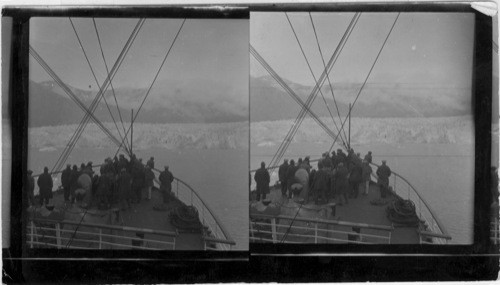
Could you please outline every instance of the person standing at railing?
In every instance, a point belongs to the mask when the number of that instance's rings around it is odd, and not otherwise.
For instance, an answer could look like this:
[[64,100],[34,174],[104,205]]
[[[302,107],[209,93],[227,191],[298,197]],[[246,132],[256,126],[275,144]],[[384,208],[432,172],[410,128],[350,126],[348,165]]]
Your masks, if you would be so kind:
[[377,169],[376,173],[378,177],[378,184],[380,188],[381,198],[385,198],[387,196],[389,184],[389,177],[390,177],[392,173],[390,169],[386,164],[386,160],[382,160],[382,165]]
[[351,192],[350,194],[350,198],[357,198],[359,193],[359,185],[362,180],[362,170],[361,165],[356,162],[352,162],[351,165],[351,170],[349,174],[349,179],[348,179],[350,187]]
[[268,171],[265,167],[265,162],[261,162],[261,168],[257,170],[254,176],[254,180],[256,181],[257,186],[256,191],[257,197],[257,201],[261,201],[260,200],[262,194],[262,200],[266,200],[266,195],[270,193],[269,185],[270,181],[270,175]]
[[367,160],[365,158],[362,163],[362,181],[364,189],[363,195],[367,196],[369,192],[369,186],[371,178],[370,178],[372,173],[372,169]]
[[315,173],[314,178],[311,189],[312,191],[313,201],[314,199],[316,206],[318,203],[321,197],[322,201],[327,202],[327,196],[326,194],[329,188],[329,177],[328,170],[325,169],[323,165],[323,161],[320,160],[318,163],[318,169]]
[[169,166],[164,166],[164,171],[160,173],[159,179],[161,184],[160,187],[160,191],[162,192],[163,196],[163,200],[164,204],[169,202],[172,188],[172,185],[171,185],[174,180],[174,176],[173,175],[169,170]]
[[282,165],[280,165],[278,173],[279,175],[279,179],[281,187],[282,196],[286,196],[287,186],[287,171],[289,166],[288,163],[288,159],[284,159],[284,161]]
[[372,163],[372,153],[371,151],[367,151],[369,152],[365,155],[364,160],[365,160],[369,163]]
[[48,167],[44,167],[44,173],[39,176],[37,183],[39,187],[40,202],[42,206],[49,203],[49,201],[52,197],[52,195],[53,181],[51,176],[48,172]]

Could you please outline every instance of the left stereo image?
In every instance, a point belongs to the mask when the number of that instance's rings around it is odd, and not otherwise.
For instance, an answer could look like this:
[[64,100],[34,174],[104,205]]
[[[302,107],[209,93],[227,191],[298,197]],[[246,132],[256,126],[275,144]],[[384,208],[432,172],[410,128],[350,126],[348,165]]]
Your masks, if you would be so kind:
[[23,226],[26,230],[26,248],[149,250],[248,250],[248,220],[249,112],[248,63],[249,19],[191,18],[123,18],[35,17],[30,19],[29,46],[29,88],[27,169],[24,185],[28,218]]

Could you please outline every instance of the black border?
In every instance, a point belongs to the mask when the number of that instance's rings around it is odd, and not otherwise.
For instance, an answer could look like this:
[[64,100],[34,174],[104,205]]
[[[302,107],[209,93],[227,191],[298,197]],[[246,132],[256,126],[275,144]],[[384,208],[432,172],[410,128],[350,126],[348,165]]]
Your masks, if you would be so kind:
[[213,8],[209,5],[128,7],[43,7],[9,8],[3,10],[3,16],[13,17],[11,95],[10,113],[12,122],[12,189],[22,189],[22,181],[27,168],[27,135],[29,18],[62,16],[81,17],[152,17],[229,18],[249,18],[249,12],[281,11],[362,12],[466,12],[475,14],[475,43],[473,108],[476,134],[475,141],[474,244],[444,246],[414,245],[366,246],[343,245],[335,246],[250,244],[250,252],[211,253],[187,252],[156,253],[152,252],[78,251],[29,250],[23,252],[22,209],[14,206],[21,200],[27,205],[20,191],[11,191],[11,248],[3,249],[5,269],[11,277],[4,276],[3,282],[30,281],[116,282],[125,280],[129,282],[180,282],[283,281],[291,282],[332,281],[462,280],[490,280],[498,277],[498,246],[491,245],[489,237],[489,207],[491,203],[490,186],[492,106],[492,19],[474,10],[466,3],[459,4],[443,3],[431,4],[401,3],[363,3],[251,5],[232,5]]

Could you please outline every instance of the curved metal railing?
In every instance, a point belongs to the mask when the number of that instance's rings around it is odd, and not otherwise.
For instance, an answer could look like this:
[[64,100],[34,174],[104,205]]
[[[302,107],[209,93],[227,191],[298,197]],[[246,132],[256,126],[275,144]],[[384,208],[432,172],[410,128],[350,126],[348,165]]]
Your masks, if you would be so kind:
[[[451,238],[446,229],[425,199],[421,196],[414,186],[406,179],[397,173],[391,170],[392,174],[392,178],[389,179],[389,185],[399,197],[410,200],[415,204],[416,212],[419,218],[425,222],[428,227],[428,230],[419,231],[420,237],[422,243],[429,243],[446,244]],[[376,171],[372,172],[372,176],[378,179]],[[369,163],[373,166],[380,167],[380,165],[373,163]],[[433,242],[424,242],[429,239]]]
[[[429,229],[419,231],[420,239],[422,243],[445,244],[452,239],[446,230],[446,229],[425,199],[420,195],[416,189],[408,180],[397,173],[392,172],[392,179],[389,179],[389,185],[398,196],[404,199],[408,199],[415,203],[416,208],[416,212],[419,218],[425,222]],[[371,175],[377,179],[378,179],[374,170]],[[380,165],[373,163],[369,163],[373,166],[379,167]],[[318,158],[310,161],[311,163],[319,160]],[[270,167],[267,169],[275,169],[280,166],[275,167]],[[255,170],[251,170],[250,173],[257,171]]]
[[392,231],[395,229],[391,226],[374,225],[341,221],[309,218],[302,217],[278,216],[259,214],[250,214],[250,242],[293,243],[349,243],[368,244],[391,243]]
[[[208,205],[203,201],[199,195],[190,185],[178,178],[174,177],[172,192],[175,193],[178,199],[187,205],[193,206],[197,209],[200,216],[200,220],[203,225],[209,229],[211,234],[204,234],[203,238],[204,240],[204,245],[206,250],[214,249],[219,250],[230,250],[232,246],[236,244],[228,232],[224,227],[222,223]],[[155,182],[159,185],[160,183],[155,177]],[[154,169],[156,172],[161,173],[159,169]],[[212,246],[215,245],[215,248]]]
[[[231,250],[231,247],[236,244],[219,219],[207,204],[203,200],[199,195],[190,185],[178,178],[174,177],[173,187],[172,191],[180,201],[187,205],[193,206],[197,209],[200,216],[200,221],[207,230],[203,233],[204,246],[205,250]],[[61,171],[51,173],[51,175],[54,179],[54,186],[59,180],[59,175],[63,172]],[[161,173],[161,171],[153,168],[154,172]],[[160,183],[156,177],[155,180],[158,186]],[[97,168],[103,165],[96,165],[92,168]],[[37,177],[41,174],[33,175],[33,177]]]
[[30,248],[38,247],[76,249],[122,249],[175,250],[178,232],[164,231],[116,225],[107,225],[91,223],[81,223],[69,220],[53,220],[34,218],[29,221],[27,229],[27,243]]

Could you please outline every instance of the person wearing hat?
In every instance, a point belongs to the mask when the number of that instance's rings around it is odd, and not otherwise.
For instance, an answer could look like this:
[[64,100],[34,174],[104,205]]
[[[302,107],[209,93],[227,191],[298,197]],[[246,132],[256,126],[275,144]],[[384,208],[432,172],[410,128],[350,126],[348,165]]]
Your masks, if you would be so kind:
[[44,173],[39,176],[37,183],[39,187],[40,202],[42,206],[49,203],[49,201],[52,197],[52,195],[53,181],[51,176],[48,172],[48,167],[44,167]]
[[64,199],[66,202],[69,201],[70,192],[71,180],[71,174],[72,172],[70,163],[69,165],[68,163],[66,169],[62,172],[61,177],[61,181],[64,193]]
[[283,196],[286,196],[287,188],[287,171],[289,166],[288,161],[288,159],[284,159],[284,161],[282,165],[280,165],[278,173],[280,183],[281,187],[281,191]]
[[364,158],[368,163],[372,163],[372,153],[373,152],[369,151],[368,152],[365,156]]
[[263,200],[266,199],[266,195],[270,193],[269,185],[270,181],[270,175],[268,171],[265,167],[265,163],[261,161],[261,168],[257,170],[254,176],[254,180],[256,181],[257,186],[256,190],[257,194],[257,201],[260,201],[261,195]]
[[160,186],[160,191],[162,192],[163,196],[163,201],[164,203],[168,203],[170,199],[169,200],[171,193],[172,187],[171,183],[174,181],[174,177],[172,173],[169,170],[169,166],[164,166],[164,171],[160,173],[159,179],[161,183]]
[[378,184],[380,188],[381,198],[385,198],[387,196],[389,184],[389,178],[392,173],[390,169],[386,164],[386,160],[382,160],[382,165],[377,169],[376,173],[378,177],[378,181],[377,184]]
[[154,157],[149,157],[151,158],[147,161],[147,165],[152,169],[154,169],[155,165],[154,162],[155,164],[154,159]]
[[33,171],[32,170],[28,170],[27,172],[27,176],[26,185],[28,197],[28,201],[30,205],[31,206],[35,205],[34,196],[34,191],[35,183],[34,178],[32,175]]

